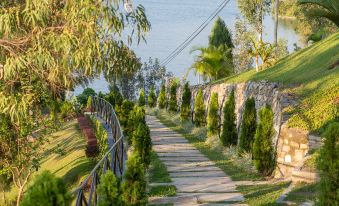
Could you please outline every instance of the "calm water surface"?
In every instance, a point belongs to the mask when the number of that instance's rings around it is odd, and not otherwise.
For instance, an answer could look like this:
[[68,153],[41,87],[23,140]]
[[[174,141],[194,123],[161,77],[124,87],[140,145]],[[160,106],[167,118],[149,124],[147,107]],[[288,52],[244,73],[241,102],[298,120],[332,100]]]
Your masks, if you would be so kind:
[[[161,61],[165,58],[194,31],[200,26],[202,22],[206,20],[222,1],[222,0],[160,0],[134,0],[133,5],[142,4],[146,9],[146,13],[152,25],[152,31],[146,36],[147,43],[142,42],[138,45],[133,45],[132,47],[143,62],[148,60],[148,57],[157,58]],[[182,51],[180,55],[175,58],[171,63],[167,65],[167,70],[173,72],[175,76],[182,77],[190,66],[194,59],[194,55],[189,53],[193,46],[206,46],[208,43],[208,37],[214,21],[212,21],[188,47]],[[229,28],[233,31],[236,18],[240,13],[235,0],[231,0],[219,15],[226,23]],[[285,22],[280,22],[278,33],[278,38],[283,38],[288,40],[288,49],[293,52],[293,44],[299,41],[298,36],[291,25]],[[270,16],[264,18],[265,27],[264,32],[264,40],[273,42],[274,21]],[[107,91],[107,83],[103,79],[99,79],[88,85],[98,91]],[[192,71],[187,78],[192,85],[198,83],[198,78]],[[75,93],[81,92],[83,88],[77,88]]]

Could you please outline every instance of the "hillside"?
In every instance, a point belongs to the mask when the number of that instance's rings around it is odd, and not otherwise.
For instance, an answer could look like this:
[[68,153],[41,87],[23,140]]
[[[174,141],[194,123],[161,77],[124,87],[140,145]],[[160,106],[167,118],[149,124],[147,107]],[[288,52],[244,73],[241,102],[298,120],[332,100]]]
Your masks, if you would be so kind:
[[299,101],[297,106],[289,108],[285,111],[291,113],[291,117],[289,120],[289,126],[301,128],[309,130],[313,132],[320,133],[326,124],[338,117],[339,91],[339,33],[337,33],[309,47],[294,53],[280,60],[277,64],[272,67],[257,73],[253,70],[212,83],[218,83],[223,82],[234,83],[250,81],[266,80],[274,82],[278,82],[283,84],[286,92],[290,93],[297,96]]

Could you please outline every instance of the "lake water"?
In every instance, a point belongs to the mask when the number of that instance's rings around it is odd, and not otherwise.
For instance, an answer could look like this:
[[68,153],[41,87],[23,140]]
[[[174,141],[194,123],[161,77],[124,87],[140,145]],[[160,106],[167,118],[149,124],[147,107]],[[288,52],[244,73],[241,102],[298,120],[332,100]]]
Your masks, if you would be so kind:
[[[132,5],[142,4],[146,9],[146,13],[152,25],[152,29],[146,38],[148,43],[141,42],[139,45],[132,45],[132,47],[143,62],[148,60],[149,57],[157,58],[161,61],[165,58],[179,45],[208,18],[215,9],[221,4],[222,0],[138,0],[134,0]],[[189,52],[193,46],[206,46],[208,43],[208,37],[214,21],[212,21],[189,46],[182,51],[180,55],[175,58],[172,62],[167,65],[167,70],[173,72],[176,77],[182,77],[193,62],[195,56]],[[278,34],[278,38],[283,38],[288,40],[288,49],[293,52],[293,44],[299,42],[299,38],[294,30],[292,25],[285,21],[281,21],[279,25]],[[234,24],[237,16],[241,14],[237,6],[236,0],[231,0],[225,8],[221,11],[219,15],[226,23],[229,29],[234,30]],[[264,40],[272,42],[274,30],[274,21],[270,16],[264,18]],[[94,81],[89,86],[98,91],[108,92],[107,84],[102,78]],[[188,77],[191,84],[196,84],[199,78],[191,72]],[[75,93],[81,92],[83,88],[77,88]]]

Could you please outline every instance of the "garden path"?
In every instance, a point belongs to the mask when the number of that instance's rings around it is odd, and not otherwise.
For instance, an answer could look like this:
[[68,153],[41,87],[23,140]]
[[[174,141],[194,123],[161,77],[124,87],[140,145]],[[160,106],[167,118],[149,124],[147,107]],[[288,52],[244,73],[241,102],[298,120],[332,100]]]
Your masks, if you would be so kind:
[[166,166],[172,180],[172,184],[177,188],[177,195],[173,197],[156,197],[149,200],[151,204],[159,204],[174,203],[174,205],[186,206],[203,205],[207,206],[236,205],[245,205],[240,203],[245,200],[244,199],[243,195],[236,190],[236,183],[211,161],[192,145],[181,135],[160,123],[160,122],[155,116],[147,116],[146,120],[151,132],[151,136],[153,144],[153,150],[156,152],[160,159]]

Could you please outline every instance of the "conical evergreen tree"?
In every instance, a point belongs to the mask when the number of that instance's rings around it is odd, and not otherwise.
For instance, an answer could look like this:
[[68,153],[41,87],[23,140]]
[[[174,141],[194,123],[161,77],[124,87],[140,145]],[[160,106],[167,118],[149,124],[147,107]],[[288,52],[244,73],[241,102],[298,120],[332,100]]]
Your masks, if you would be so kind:
[[162,109],[166,108],[167,101],[166,94],[166,88],[164,84],[161,86],[161,90],[158,98],[158,106],[161,110]]
[[234,46],[232,42],[232,38],[231,33],[228,29],[224,21],[219,17],[218,18],[215,22],[210,34],[209,39],[209,45],[217,47],[222,46],[226,46],[229,48],[233,48]]
[[236,145],[237,143],[237,131],[236,124],[235,105],[235,100],[234,91],[233,89],[224,107],[224,116],[223,129],[220,139],[221,137],[221,141],[224,146]]
[[245,105],[242,121],[240,135],[239,139],[238,150],[239,154],[240,154],[245,151],[247,152],[251,152],[252,150],[253,143],[256,130],[256,113],[255,102],[254,98],[250,98],[246,100]]
[[145,93],[144,89],[141,89],[139,96],[138,103],[139,106],[145,106],[146,102],[145,101]]
[[143,123],[139,123],[139,124],[137,128],[134,132],[133,135],[132,144],[135,150],[138,154],[145,166],[145,168],[148,168],[151,159],[152,144],[150,135],[150,131],[147,125]]
[[273,125],[273,114],[272,110],[270,106],[266,106],[260,110],[259,113],[260,122],[257,127],[253,147],[253,156],[255,165],[258,171],[262,174],[266,176],[270,175],[273,171],[275,166],[275,152],[273,147],[272,140],[274,134]]
[[177,112],[178,110],[177,100],[176,96],[177,90],[178,85],[176,81],[173,80],[171,83],[170,88],[170,94],[169,107],[169,111],[173,112]]
[[218,111],[219,107],[218,100],[218,95],[217,93],[213,93],[210,101],[208,113],[207,120],[207,126],[208,136],[216,135],[218,133],[219,127],[219,118]]
[[181,119],[186,120],[189,118],[190,114],[190,110],[191,96],[191,92],[189,87],[189,83],[187,82],[184,87],[182,97],[182,101],[181,105],[180,112]]
[[148,104],[150,108],[154,108],[156,105],[156,97],[154,89],[154,86],[152,86],[150,90],[150,92],[148,98]]
[[194,124],[199,127],[204,125],[205,121],[205,108],[204,104],[203,93],[201,89],[199,89],[197,95],[195,99],[194,106]]

